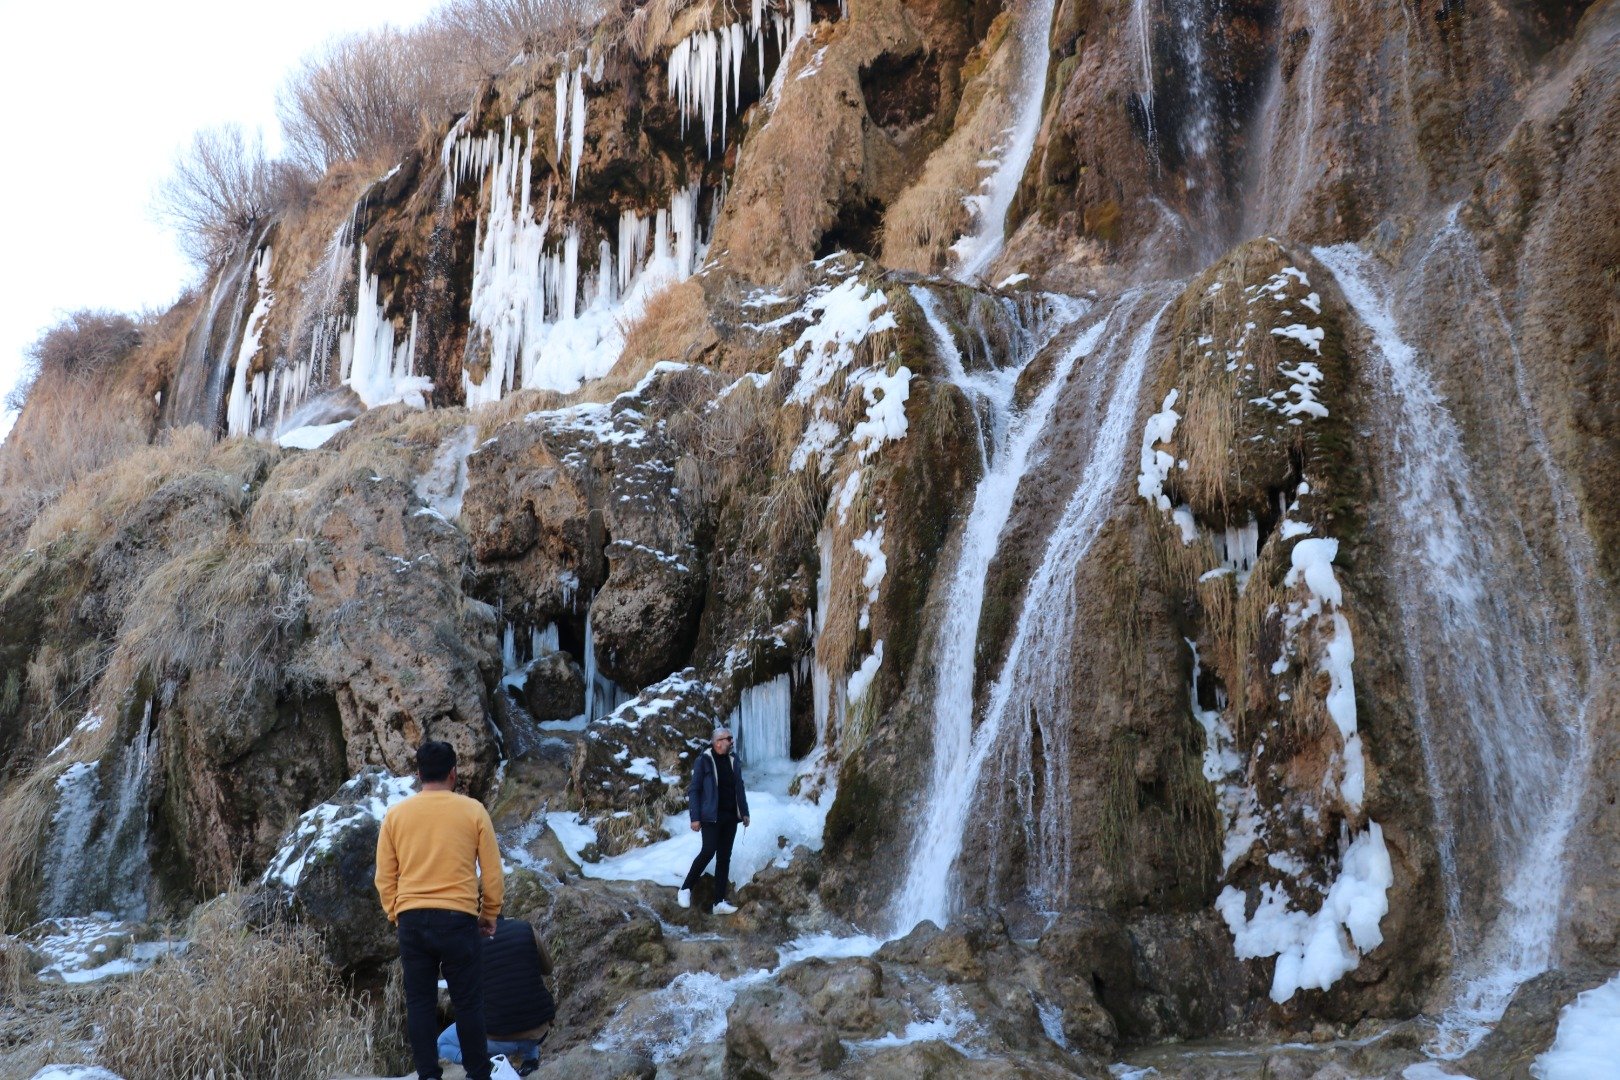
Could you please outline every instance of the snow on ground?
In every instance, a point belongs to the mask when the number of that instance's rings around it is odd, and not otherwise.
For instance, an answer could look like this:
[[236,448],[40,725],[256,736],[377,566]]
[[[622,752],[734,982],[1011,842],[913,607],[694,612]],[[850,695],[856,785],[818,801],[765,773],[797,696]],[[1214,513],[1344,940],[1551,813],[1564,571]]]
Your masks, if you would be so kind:
[[[739,829],[731,864],[731,878],[735,887],[741,887],[769,865],[785,866],[793,848],[798,845],[819,851],[830,794],[823,794],[820,804],[770,791],[748,791],[752,825]],[[659,885],[678,887],[700,847],[685,813],[670,816],[664,823],[670,838],[595,862],[582,861],[580,851],[596,839],[595,828],[579,823],[574,812],[547,813],[547,822],[571,859],[578,863],[585,877],[616,881],[645,880]]]
[[183,951],[188,943],[164,941],[134,942],[137,924],[118,920],[106,912],[88,916],[52,919],[33,927],[24,935],[30,948],[47,962],[37,975],[41,980],[71,984],[80,984],[140,971],[168,953]]
[[100,1067],[78,1064],[52,1064],[44,1067],[33,1075],[29,1080],[124,1080],[119,1075]]
[[1561,1011],[1556,1038],[1552,1046],[1532,1063],[1531,1074],[1539,1080],[1588,1080],[1595,1077],[1615,1075],[1620,1066],[1620,974],[1602,985],[1582,993]]

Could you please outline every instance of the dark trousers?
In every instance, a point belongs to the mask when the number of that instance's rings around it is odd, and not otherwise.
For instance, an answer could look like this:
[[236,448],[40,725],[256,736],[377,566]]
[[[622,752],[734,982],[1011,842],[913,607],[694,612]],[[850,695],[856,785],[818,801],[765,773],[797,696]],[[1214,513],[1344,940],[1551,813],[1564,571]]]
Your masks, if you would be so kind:
[[739,822],[733,821],[705,822],[701,824],[702,847],[682,885],[683,889],[693,889],[712,858],[715,862],[715,875],[716,883],[715,900],[718,904],[728,896],[730,859]]
[[489,1080],[491,1073],[483,1014],[482,961],[483,945],[475,916],[463,912],[439,909],[413,909],[398,914],[398,937],[407,1009],[408,1034],[419,1080],[442,1077],[437,1046],[438,981],[442,971],[455,1010],[457,1031],[469,1080]]

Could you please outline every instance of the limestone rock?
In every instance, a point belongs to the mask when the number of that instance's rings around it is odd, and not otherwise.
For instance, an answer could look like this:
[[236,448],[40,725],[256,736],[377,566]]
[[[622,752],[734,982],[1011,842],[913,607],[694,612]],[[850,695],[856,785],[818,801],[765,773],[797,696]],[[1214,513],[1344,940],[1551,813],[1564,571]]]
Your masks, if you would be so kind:
[[563,720],[571,719],[583,713],[585,706],[585,691],[583,675],[578,665],[566,653],[557,652],[537,659],[528,667],[523,687],[524,700],[532,717],[538,721]]
[[807,1014],[803,1001],[794,991],[778,986],[754,987],[741,992],[727,1013],[726,1048],[726,1070],[728,1075],[743,1078],[822,1076],[838,1067],[846,1053],[835,1032]]

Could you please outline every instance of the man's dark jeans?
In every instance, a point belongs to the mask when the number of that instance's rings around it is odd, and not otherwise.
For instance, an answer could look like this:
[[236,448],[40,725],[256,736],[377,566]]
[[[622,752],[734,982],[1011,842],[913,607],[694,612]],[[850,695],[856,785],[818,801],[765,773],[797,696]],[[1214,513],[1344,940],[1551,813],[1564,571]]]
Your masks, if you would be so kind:
[[474,915],[443,909],[413,909],[398,914],[398,936],[407,1009],[408,1033],[419,1080],[442,1077],[437,1050],[437,986],[441,969],[456,1013],[456,1024],[469,1080],[489,1080],[490,1068],[483,1013],[482,963],[483,944]]
[[715,902],[724,901],[728,895],[730,859],[739,822],[735,820],[717,822],[705,822],[701,824],[702,847],[682,885],[683,889],[691,889],[696,885],[711,859],[715,860]]

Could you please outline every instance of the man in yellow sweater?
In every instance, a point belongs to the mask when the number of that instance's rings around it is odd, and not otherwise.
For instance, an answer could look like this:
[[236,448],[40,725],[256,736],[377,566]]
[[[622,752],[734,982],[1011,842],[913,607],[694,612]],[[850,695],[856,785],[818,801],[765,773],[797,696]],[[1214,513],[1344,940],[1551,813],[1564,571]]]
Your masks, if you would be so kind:
[[480,802],[457,793],[456,753],[447,742],[427,741],[416,752],[420,791],[387,810],[378,837],[375,884],[385,911],[397,928],[406,1000],[409,1037],[419,1080],[442,1078],[437,1051],[437,986],[441,970],[450,993],[469,1080],[489,1080],[491,1072],[483,1014],[482,937],[493,935],[504,898],[503,870],[491,820]]

